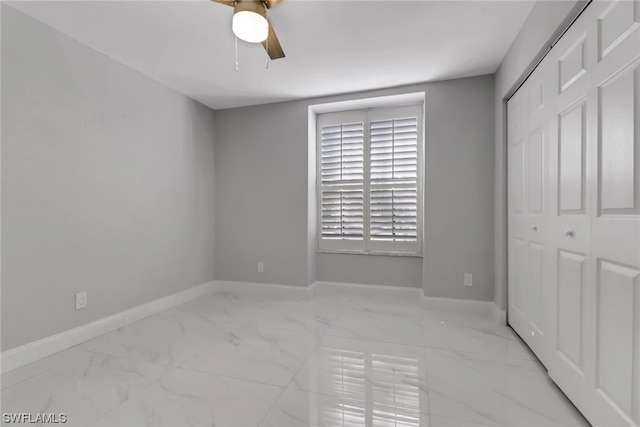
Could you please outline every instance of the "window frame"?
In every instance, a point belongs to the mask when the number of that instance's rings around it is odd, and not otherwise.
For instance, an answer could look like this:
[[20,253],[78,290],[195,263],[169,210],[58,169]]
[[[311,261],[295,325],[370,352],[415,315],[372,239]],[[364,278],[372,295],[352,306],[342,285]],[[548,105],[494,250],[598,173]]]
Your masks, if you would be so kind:
[[[316,252],[321,253],[338,253],[422,257],[423,253],[424,177],[424,101],[398,104],[391,103],[356,109],[315,112],[315,143],[316,171],[315,175],[316,185]],[[417,165],[416,190],[417,208],[416,241],[406,242],[372,240],[370,224],[371,220],[370,203],[372,187],[383,188],[414,188],[414,184],[385,183],[372,184],[370,175],[371,165],[371,121],[399,119],[414,116],[417,120]],[[344,238],[324,238],[322,232],[322,198],[323,190],[328,187],[322,183],[322,127],[332,125],[352,123],[362,117],[364,128],[363,166],[364,172],[362,187],[363,191],[363,228],[362,241]],[[332,188],[357,188],[359,184],[334,184]]]

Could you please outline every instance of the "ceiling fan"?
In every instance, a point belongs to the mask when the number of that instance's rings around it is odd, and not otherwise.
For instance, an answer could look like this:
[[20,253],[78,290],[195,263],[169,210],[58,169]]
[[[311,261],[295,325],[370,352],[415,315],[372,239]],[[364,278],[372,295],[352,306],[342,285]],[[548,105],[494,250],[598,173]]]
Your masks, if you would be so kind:
[[212,1],[233,7],[234,11],[232,26],[234,34],[242,40],[253,43],[257,43],[261,42],[271,60],[279,59],[285,57],[284,53],[273,28],[267,17],[267,10],[278,4],[281,0],[212,0]]

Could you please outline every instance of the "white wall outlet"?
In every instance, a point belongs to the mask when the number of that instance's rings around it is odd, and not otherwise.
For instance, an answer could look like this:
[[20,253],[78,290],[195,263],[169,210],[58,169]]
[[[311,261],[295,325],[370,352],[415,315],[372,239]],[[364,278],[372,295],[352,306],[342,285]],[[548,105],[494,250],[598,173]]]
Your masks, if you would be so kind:
[[473,274],[467,273],[465,273],[464,276],[464,286],[470,287],[473,286]]
[[87,306],[87,293],[85,292],[75,293],[75,300],[76,310],[86,308]]
[[258,271],[259,273],[263,273],[264,271],[264,262],[258,262]]

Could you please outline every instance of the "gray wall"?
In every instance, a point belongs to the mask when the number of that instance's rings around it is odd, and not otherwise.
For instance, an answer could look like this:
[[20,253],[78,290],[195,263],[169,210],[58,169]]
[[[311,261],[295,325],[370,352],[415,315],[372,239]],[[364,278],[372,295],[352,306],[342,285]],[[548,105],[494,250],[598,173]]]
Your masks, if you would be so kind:
[[495,127],[496,131],[495,150],[495,162],[496,166],[494,179],[495,195],[495,303],[502,309],[506,309],[507,303],[507,217],[506,180],[506,128],[507,124],[506,107],[506,100],[516,88],[532,67],[550,47],[560,34],[561,29],[566,27],[576,14],[587,2],[586,0],[558,0],[554,1],[538,1],[535,5],[498,69],[496,73],[495,98]]
[[[287,102],[250,107],[216,111],[216,138],[215,183],[216,204],[215,219],[216,230],[215,257],[216,279],[223,280],[272,283],[304,286],[308,285],[307,216],[307,110],[304,102]],[[257,273],[257,264],[261,260],[265,265],[265,273]]]
[[[209,109],[2,4],[2,312],[2,351],[78,326],[152,300],[213,280],[214,113]],[[88,308],[75,311],[74,293],[88,291]]]
[[[423,274],[425,295],[431,296],[486,300],[492,300],[494,279],[493,264],[493,209],[494,189],[493,185],[494,163],[493,151],[494,131],[494,118],[493,103],[494,81],[493,75],[441,82],[427,86],[425,190],[425,253]],[[474,274],[474,287],[463,287],[464,272]]]
[[320,253],[316,255],[317,263],[317,281],[349,283],[358,283],[378,285],[422,288],[422,258],[398,256],[365,255]]
[[[443,297],[493,299],[493,183],[494,159],[493,106],[494,82],[492,75],[354,94],[216,111],[216,159],[215,172],[216,213],[216,279],[224,280],[307,285],[314,280],[371,284],[423,287],[426,295]],[[359,255],[317,254],[309,251],[308,214],[309,196],[314,197],[308,183],[308,105],[418,91],[426,92],[425,153],[425,259]],[[463,272],[475,273],[474,288],[462,287]],[[265,273],[257,273],[257,261],[265,261]]]

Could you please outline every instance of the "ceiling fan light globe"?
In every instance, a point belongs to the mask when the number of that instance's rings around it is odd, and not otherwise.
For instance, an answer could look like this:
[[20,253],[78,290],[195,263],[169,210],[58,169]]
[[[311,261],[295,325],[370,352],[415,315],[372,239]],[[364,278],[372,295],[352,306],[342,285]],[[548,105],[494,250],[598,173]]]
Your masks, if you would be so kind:
[[239,11],[233,14],[232,28],[235,35],[242,40],[251,43],[258,43],[263,42],[267,38],[269,30],[269,25],[265,17],[253,11]]

